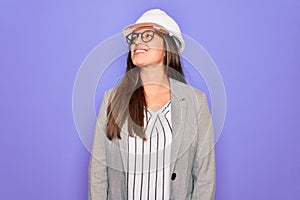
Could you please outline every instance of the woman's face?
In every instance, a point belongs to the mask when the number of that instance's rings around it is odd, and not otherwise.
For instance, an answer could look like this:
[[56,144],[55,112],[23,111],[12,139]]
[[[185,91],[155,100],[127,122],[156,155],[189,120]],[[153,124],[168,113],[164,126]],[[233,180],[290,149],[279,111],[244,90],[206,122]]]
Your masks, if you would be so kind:
[[[151,27],[139,27],[132,32],[137,33],[138,33],[137,37],[134,43],[130,45],[131,57],[133,64],[137,66],[144,66],[156,64],[163,64],[164,56],[165,52],[164,51],[164,47],[163,38],[154,31],[156,30]],[[151,30],[155,32],[152,35],[151,32],[147,32],[147,30]],[[142,34],[140,34],[144,32],[143,37],[146,42],[142,40]],[[150,39],[152,39],[148,42],[146,41]]]

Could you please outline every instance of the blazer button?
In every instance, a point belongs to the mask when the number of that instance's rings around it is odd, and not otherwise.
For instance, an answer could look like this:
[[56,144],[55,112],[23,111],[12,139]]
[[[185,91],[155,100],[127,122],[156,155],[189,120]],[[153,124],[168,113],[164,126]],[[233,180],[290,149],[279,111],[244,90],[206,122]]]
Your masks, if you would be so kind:
[[171,179],[174,180],[175,180],[176,176],[176,173],[172,173]]

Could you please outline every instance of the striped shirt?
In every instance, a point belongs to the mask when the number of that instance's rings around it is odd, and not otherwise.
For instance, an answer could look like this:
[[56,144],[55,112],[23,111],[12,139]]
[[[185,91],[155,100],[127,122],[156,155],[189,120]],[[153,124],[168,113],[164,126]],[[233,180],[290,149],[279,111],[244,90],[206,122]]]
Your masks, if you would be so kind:
[[169,192],[170,182],[169,178],[170,170],[170,148],[172,137],[171,112],[171,99],[165,105],[155,112],[147,109],[148,115],[148,123],[145,115],[145,128],[148,140],[145,142],[139,137],[127,137],[128,143],[128,150],[129,154],[128,159],[127,179],[128,193],[128,200],[162,200],[169,199]]

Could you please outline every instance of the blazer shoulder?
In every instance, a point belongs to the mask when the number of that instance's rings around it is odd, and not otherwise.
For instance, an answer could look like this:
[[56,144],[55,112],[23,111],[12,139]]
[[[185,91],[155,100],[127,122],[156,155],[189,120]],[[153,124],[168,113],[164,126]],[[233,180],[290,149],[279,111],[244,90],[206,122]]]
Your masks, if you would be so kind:
[[189,84],[180,82],[181,81],[177,81],[179,86],[180,86],[185,93],[189,93],[185,95],[191,96],[189,95],[191,95],[195,97],[199,100],[199,99],[206,98],[206,94],[201,90],[200,89],[193,86]]
[[113,93],[116,88],[114,87],[112,88],[107,89],[104,93],[104,99],[105,97],[107,101]]
[[201,90],[191,85],[180,82],[180,83],[177,84],[181,87],[181,91],[185,94],[182,95],[185,97],[187,101],[191,103],[190,105],[196,106],[195,107],[196,109],[194,110],[200,112],[202,109],[208,106],[207,99],[207,95]]

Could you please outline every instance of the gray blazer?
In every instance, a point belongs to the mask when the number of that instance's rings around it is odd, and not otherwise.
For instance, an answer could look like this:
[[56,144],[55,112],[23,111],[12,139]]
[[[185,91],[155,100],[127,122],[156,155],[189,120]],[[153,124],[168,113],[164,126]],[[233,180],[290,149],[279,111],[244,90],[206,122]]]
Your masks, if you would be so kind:
[[[173,79],[169,77],[170,83],[171,97],[172,142],[169,148],[171,152],[170,173],[170,200],[213,200],[215,195],[216,182],[215,158],[213,125],[205,94],[196,88]],[[113,89],[109,89],[105,94],[100,109],[94,135],[94,141],[92,149],[92,154],[90,159],[88,175],[89,175],[88,196],[88,200],[127,200],[126,174],[126,159],[128,155],[126,151],[127,140],[120,142],[119,138],[111,141],[107,139],[105,134],[106,112],[108,99]],[[125,122],[121,132],[127,131],[127,123]]]

